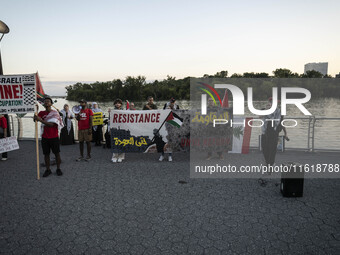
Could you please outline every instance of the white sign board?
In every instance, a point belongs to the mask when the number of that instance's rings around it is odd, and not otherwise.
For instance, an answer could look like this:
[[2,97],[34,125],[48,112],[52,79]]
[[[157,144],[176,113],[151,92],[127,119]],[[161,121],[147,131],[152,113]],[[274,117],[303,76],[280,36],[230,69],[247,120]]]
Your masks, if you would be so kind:
[[0,139],[0,153],[2,153],[19,149],[19,144],[18,146],[17,138],[14,136],[9,137]]

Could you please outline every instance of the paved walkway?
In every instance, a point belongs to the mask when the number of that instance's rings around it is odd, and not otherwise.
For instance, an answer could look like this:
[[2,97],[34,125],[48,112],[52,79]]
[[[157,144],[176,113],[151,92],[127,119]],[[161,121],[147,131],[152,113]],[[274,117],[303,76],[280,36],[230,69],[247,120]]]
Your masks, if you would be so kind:
[[[101,148],[93,147],[93,160],[89,162],[75,162],[78,152],[78,145],[62,147],[62,169],[65,175],[58,177],[55,173],[55,166],[51,167],[54,174],[37,182],[35,166],[35,144],[29,141],[21,141],[20,150],[9,153],[9,161],[0,161],[0,254],[189,254],[340,254],[340,179],[305,179],[304,198],[283,198],[279,193],[278,179],[270,179],[265,187],[261,186],[256,179],[189,179],[189,155],[185,153],[174,154],[174,162],[157,162],[157,155],[126,155],[127,161],[121,164],[110,163],[110,150]],[[249,158],[260,156],[254,152]],[[299,158],[299,153],[292,154]]]

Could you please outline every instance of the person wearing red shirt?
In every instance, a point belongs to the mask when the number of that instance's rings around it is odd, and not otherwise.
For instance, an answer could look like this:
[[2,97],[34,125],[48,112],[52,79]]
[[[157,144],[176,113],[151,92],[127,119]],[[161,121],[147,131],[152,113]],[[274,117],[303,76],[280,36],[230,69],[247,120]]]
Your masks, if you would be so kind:
[[43,177],[49,176],[52,172],[50,168],[50,150],[54,153],[56,158],[57,168],[56,172],[59,177],[63,174],[60,168],[61,159],[60,156],[60,151],[58,129],[58,124],[62,125],[61,119],[59,113],[51,109],[53,102],[51,98],[45,96],[44,103],[45,111],[39,111],[38,115],[34,115],[34,120],[41,122],[43,127],[42,138],[41,142],[43,151],[46,168],[46,170],[43,175]]
[[86,142],[87,146],[87,156],[85,160],[86,161],[90,161],[91,159],[91,151],[92,131],[92,127],[93,113],[91,109],[87,108],[87,104],[86,100],[83,99],[79,101],[79,102],[82,108],[78,115],[77,113],[76,116],[77,121],[78,119],[78,136],[80,152],[80,157],[76,159],[78,160],[76,161],[80,161],[84,160],[83,152],[84,150],[84,141]]
[[[4,115],[0,115],[0,138],[6,138],[7,136],[7,121]],[[2,157],[1,160],[3,161],[7,160],[8,156],[7,158],[7,152],[3,152],[5,153],[2,153]]]

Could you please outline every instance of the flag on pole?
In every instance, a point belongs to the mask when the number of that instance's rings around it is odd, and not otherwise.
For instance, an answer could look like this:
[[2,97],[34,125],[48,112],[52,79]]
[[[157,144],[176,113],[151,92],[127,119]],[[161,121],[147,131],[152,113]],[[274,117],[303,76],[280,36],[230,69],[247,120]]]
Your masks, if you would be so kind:
[[172,112],[171,111],[166,120],[167,124],[168,123],[179,128],[182,124],[183,123],[183,119],[181,118],[176,114]]
[[37,101],[41,104],[43,104],[44,98],[46,95],[43,89],[40,79],[38,72],[34,75],[36,75],[36,91]]
[[226,88],[224,96],[222,103],[222,108],[229,108],[228,95],[228,91]]

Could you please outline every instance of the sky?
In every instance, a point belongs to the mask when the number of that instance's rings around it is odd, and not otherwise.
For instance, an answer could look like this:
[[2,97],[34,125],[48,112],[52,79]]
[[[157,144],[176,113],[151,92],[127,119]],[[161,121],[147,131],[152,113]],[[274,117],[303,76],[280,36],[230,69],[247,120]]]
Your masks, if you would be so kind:
[[288,68],[294,72],[303,73],[304,64],[312,62],[329,62],[328,73],[333,76],[340,72],[340,35],[339,31],[340,19],[340,0],[313,1],[292,0],[260,1],[243,0],[239,1],[217,0],[202,1],[180,0],[163,1],[101,0],[97,1],[79,0],[1,0],[0,19],[10,27],[10,33],[5,35],[1,42],[1,51],[4,74],[19,74],[39,72],[45,92],[51,95],[65,95],[65,86],[80,82],[108,81],[129,76],[145,75],[147,80],[164,79],[169,75],[178,78],[190,76],[201,77],[205,74],[214,74],[222,70],[227,70],[229,74],[249,72],[266,72],[270,74],[277,68]]

